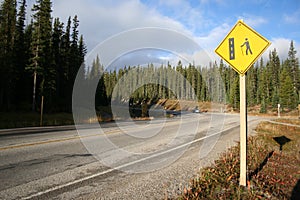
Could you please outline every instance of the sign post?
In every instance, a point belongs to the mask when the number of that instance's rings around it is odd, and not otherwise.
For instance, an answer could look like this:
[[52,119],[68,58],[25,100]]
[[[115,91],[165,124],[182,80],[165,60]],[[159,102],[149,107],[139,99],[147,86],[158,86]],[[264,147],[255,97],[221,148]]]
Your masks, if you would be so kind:
[[219,56],[232,66],[233,69],[239,73],[240,79],[240,186],[247,186],[247,118],[246,83],[246,73],[251,66],[255,63],[258,58],[267,48],[270,44],[270,42],[246,24],[240,19],[236,24],[219,45],[215,51]]
[[246,95],[246,75],[240,74],[240,122],[240,185],[245,186],[246,186],[247,180],[247,114]]

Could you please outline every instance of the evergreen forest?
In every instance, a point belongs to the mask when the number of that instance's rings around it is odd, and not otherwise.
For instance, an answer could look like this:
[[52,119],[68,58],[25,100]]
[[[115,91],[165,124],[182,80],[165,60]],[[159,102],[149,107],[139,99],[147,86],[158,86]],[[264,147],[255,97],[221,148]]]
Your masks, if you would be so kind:
[[72,91],[74,80],[86,53],[86,48],[83,37],[78,31],[79,23],[78,16],[70,17],[65,24],[58,18],[52,19],[52,4],[51,0],[37,0],[32,9],[33,14],[28,25],[25,24],[26,20],[26,0],[21,0],[18,2],[15,0],[4,0],[1,5],[0,10],[0,107],[0,111],[38,111],[41,105],[43,99],[44,112],[71,112]]
[[[71,17],[64,23],[58,18],[52,18],[52,0],[37,0],[32,9],[33,13],[29,24],[26,24],[26,0],[4,0],[0,6],[0,112],[20,111],[29,112],[38,112],[42,105],[45,113],[72,112],[72,92],[75,79],[81,65],[84,61],[87,50],[83,36],[79,32],[79,19],[77,15]],[[110,102],[116,100],[126,102],[154,102],[160,99],[196,99],[200,101],[227,103],[238,110],[239,104],[239,75],[229,66],[222,61],[209,63],[209,66],[196,66],[192,64],[184,66],[180,60],[174,67],[170,64],[155,66],[150,63],[146,67],[136,66],[116,66],[113,70],[107,71],[101,63],[101,54],[94,59],[93,63],[85,68],[84,75],[85,81],[99,79],[96,95],[96,108],[109,106]],[[269,107],[277,108],[278,103],[283,109],[294,110],[300,102],[300,78],[299,61],[293,42],[291,40],[287,58],[281,61],[276,50],[272,49],[267,60],[261,59],[253,65],[247,73],[247,105],[252,106],[260,105],[260,112],[266,112]],[[129,89],[138,86],[133,92]]]

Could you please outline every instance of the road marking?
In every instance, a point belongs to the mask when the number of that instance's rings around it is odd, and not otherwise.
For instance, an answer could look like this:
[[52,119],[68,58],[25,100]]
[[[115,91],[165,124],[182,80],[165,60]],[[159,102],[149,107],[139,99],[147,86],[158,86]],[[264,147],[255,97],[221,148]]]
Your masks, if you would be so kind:
[[217,135],[230,130],[239,126],[240,125],[235,125],[226,129],[210,135],[202,137],[187,143],[178,146],[159,153],[136,160],[116,167],[115,168],[106,170],[89,176],[75,180],[71,182],[53,187],[48,189],[44,191],[39,192],[23,198],[22,199],[26,200],[38,197],[39,196],[55,191],[69,186],[77,184],[84,181],[98,177],[107,174],[116,170],[120,170],[121,169],[138,163],[144,161],[166,154],[179,149],[190,145],[213,136]]
[[[100,136],[104,135],[102,134],[90,134],[92,135],[80,136],[80,135],[72,137],[65,138],[52,140],[42,141],[34,142],[30,143],[26,143],[14,145],[8,146],[0,147],[0,151],[11,149],[15,149],[20,148],[33,146],[46,144],[62,142],[73,140],[75,140],[85,138]],[[109,134],[120,133],[123,131],[121,130],[112,130],[110,131],[104,132],[104,134]],[[165,127],[170,126],[175,123],[179,123],[182,121],[170,121],[172,122],[167,122],[167,123],[165,126]],[[129,128],[123,130],[130,131],[135,130],[136,132],[136,128]]]
[[85,138],[90,137],[99,136],[99,134],[93,134],[95,135],[82,136],[78,136],[66,138],[58,139],[54,140],[42,141],[31,143],[27,143],[15,145],[10,146],[0,147],[0,151],[5,150],[11,149],[15,149],[25,147],[40,145],[44,144],[48,144],[52,143],[68,141],[77,139],[81,138]]
[[[67,141],[80,139],[85,138],[100,136],[104,135],[102,134],[90,134],[92,135],[80,136],[79,135],[77,136],[71,137],[58,139],[52,140],[42,141],[30,143],[26,143],[22,144],[8,146],[0,147],[0,151],[11,149],[15,149],[25,147],[40,145],[45,144],[55,143],[59,142],[63,142]],[[109,131],[106,133],[104,134],[111,134],[121,132],[120,130],[111,130],[113,131]]]

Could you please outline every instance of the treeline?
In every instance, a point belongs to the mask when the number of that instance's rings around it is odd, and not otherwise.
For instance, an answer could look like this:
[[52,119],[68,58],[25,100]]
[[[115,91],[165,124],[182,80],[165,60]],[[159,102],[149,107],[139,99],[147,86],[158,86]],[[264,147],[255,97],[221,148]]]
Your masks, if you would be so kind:
[[[26,0],[21,0],[18,2],[15,0],[4,0],[1,5],[0,10],[0,111],[36,111],[40,109],[43,99],[45,112],[54,112],[71,111],[72,93],[73,84],[78,70],[84,60],[86,49],[83,38],[78,32],[79,21],[77,16],[68,19],[66,25],[57,18],[53,19],[51,15],[52,11],[52,4],[51,0],[37,0],[32,8],[33,14],[30,19],[26,19]],[[31,21],[26,26],[25,21]]]
[[[191,64],[187,66],[183,66],[180,60],[176,66],[167,65],[155,66],[151,63],[147,67],[135,66],[131,66],[119,68],[109,71],[104,71],[104,67],[101,64],[99,57],[97,57],[89,68],[87,75],[87,79],[93,79],[101,77],[99,81],[96,97],[96,106],[107,105],[112,101],[116,101],[140,104],[145,101],[151,104],[159,99],[190,99],[202,101],[211,101],[229,104],[234,108],[239,109],[239,75],[230,67],[221,60],[219,64],[215,63],[211,63],[208,67],[195,66]],[[261,112],[266,112],[269,105],[276,109],[279,103],[283,109],[295,109],[300,101],[300,76],[299,63],[294,46],[293,41],[291,41],[287,59],[281,61],[277,53],[276,49],[270,51],[268,60],[265,61],[261,58],[247,73],[247,104],[250,106],[260,105]]]
[[[79,21],[77,16],[69,17],[65,25],[59,18],[52,18],[52,0],[37,0],[32,9],[33,13],[30,19],[26,19],[26,0],[4,0],[0,6],[0,111],[39,111],[43,105],[45,112],[72,112],[72,91],[76,75],[85,58],[86,50],[83,38],[78,32]],[[180,99],[220,102],[232,105],[235,109],[239,107],[239,75],[221,60],[220,63],[211,63],[208,67],[191,65],[185,66],[179,61],[176,66],[167,65],[155,66],[149,63],[148,67],[134,66],[116,66],[116,70],[105,71],[98,56],[91,66],[86,66],[84,73],[85,81],[100,79],[96,95],[96,107],[109,105],[111,101],[117,101],[135,103],[139,103],[143,101],[154,102],[161,98]],[[253,66],[247,73],[247,100],[249,106],[261,105],[261,112],[266,112],[268,105],[276,108],[279,103],[282,108],[294,109],[300,101],[300,78],[299,62],[292,40],[287,59],[281,61],[275,49],[270,52],[268,60],[264,61],[262,59]],[[25,25],[26,20],[31,22]]]

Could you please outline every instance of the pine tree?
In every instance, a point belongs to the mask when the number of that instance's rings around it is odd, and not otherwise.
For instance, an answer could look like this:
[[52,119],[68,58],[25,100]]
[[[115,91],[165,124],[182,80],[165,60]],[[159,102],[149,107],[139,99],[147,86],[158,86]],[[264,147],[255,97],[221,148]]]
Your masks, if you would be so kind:
[[207,101],[208,99],[208,91],[207,80],[206,82],[207,78],[207,72],[206,72],[207,70],[203,68],[201,70],[202,77],[201,90],[200,97],[200,101]]
[[280,76],[280,81],[279,96],[279,100],[282,109],[285,108],[294,109],[296,106],[296,94],[295,94],[293,82],[289,74],[288,75],[288,70],[287,68],[283,68],[283,70]]
[[96,91],[95,100],[95,104],[96,108],[100,106],[106,106],[108,105],[108,101],[105,83],[104,74],[104,69],[100,62],[99,56],[97,55],[96,59],[93,61],[91,70],[89,76],[89,81],[93,82],[91,83],[93,84],[98,83]]
[[53,27],[51,44],[54,68],[56,72],[56,76],[55,80],[56,84],[56,91],[55,95],[56,111],[66,111],[65,96],[64,86],[65,82],[65,70],[62,55],[63,54],[62,49],[62,41],[64,24],[60,22],[59,18],[55,18],[54,21]]
[[267,111],[267,106],[264,98],[262,99],[260,105],[261,103],[260,108],[260,113],[266,113]]
[[222,93],[224,92],[225,96],[224,98],[223,96],[223,100],[226,102],[230,101],[229,100],[229,95],[230,97],[229,93],[230,89],[229,90],[230,82],[228,68],[224,63],[222,59],[221,58],[219,67],[220,81],[221,79],[220,85],[221,83],[224,91]]
[[[80,81],[84,82],[86,78],[87,72],[87,68],[85,64],[85,56],[87,52],[87,49],[84,40],[83,35],[81,35],[79,39],[78,50],[78,59],[79,69],[76,76],[76,80],[78,77],[80,80]],[[104,69],[102,69],[101,78],[103,78]],[[104,85],[104,81],[103,79],[103,83]]]
[[261,57],[259,64],[259,66],[257,72],[257,83],[258,87],[257,94],[257,103],[260,104],[260,113],[266,113],[267,111],[266,95],[266,91],[265,93],[267,87],[267,83],[265,77],[266,72],[266,68],[264,65],[263,57],[262,59]]
[[279,85],[280,67],[280,60],[277,53],[276,49],[274,49],[271,53],[270,66],[272,67],[271,70],[271,76],[272,94],[272,104],[273,108],[276,108],[279,102],[279,98],[278,93],[279,89]]
[[232,107],[236,109],[239,108],[240,103],[240,99],[239,84],[239,78],[237,75],[232,81],[230,91],[230,103],[232,106]]
[[81,64],[79,58],[79,33],[78,29],[79,25],[79,21],[77,15],[75,15],[74,19],[73,17],[73,22],[71,38],[71,45],[70,49],[71,51],[71,55],[72,59],[70,61],[70,72],[69,70],[71,81],[71,85],[73,85],[73,83],[76,77],[76,75]]
[[53,67],[53,58],[51,52],[51,41],[52,29],[51,8],[52,4],[50,0],[37,0],[36,4],[34,4],[32,11],[34,12],[33,17],[34,20],[33,25],[33,34],[31,50],[32,50],[32,60],[29,70],[30,68],[34,75],[33,94],[33,105],[32,109],[35,110],[36,108],[36,97],[37,87],[39,87],[39,93],[41,97],[46,96],[47,102],[50,103],[53,97],[53,94],[55,90],[55,70]]
[[16,105],[24,104],[25,103],[26,104],[28,100],[28,95],[30,90],[28,90],[29,81],[28,76],[24,76],[24,74],[28,75],[25,70],[26,65],[29,58],[28,52],[28,45],[26,45],[25,30],[26,8],[26,0],[23,0],[18,3],[20,3],[19,10],[17,16],[16,29],[16,33],[14,47],[14,56],[13,60],[15,68],[14,75],[14,82],[16,83],[16,87],[14,91],[15,93],[15,101]]
[[294,93],[298,96],[298,102],[300,102],[300,73],[299,64],[299,60],[296,56],[297,51],[295,50],[293,41],[291,41],[290,46],[290,48],[288,54],[288,67],[289,71],[293,84]]
[[16,17],[17,13],[16,6],[16,0],[4,0],[1,5],[0,12],[0,110],[8,110],[12,107],[11,103],[13,98],[13,92],[15,89],[14,73],[16,69],[13,61],[14,57],[15,38],[16,32]]
[[197,84],[196,89],[197,99],[200,100],[201,98],[202,80],[203,82],[201,72],[201,70],[199,66],[197,69]]
[[[71,25],[71,21],[69,17],[66,33],[66,49],[67,67],[68,65],[67,74],[67,78],[68,80],[66,89],[68,106],[68,110],[71,111],[71,107],[72,97],[73,87],[76,77],[76,76],[81,65],[82,58],[80,58],[79,45],[79,33],[78,29],[79,25],[79,21],[77,15],[74,16],[72,23],[72,28],[70,27]],[[67,37],[68,37],[72,38],[71,39],[70,41]]]
[[257,74],[258,66],[253,66],[248,70],[247,75],[247,101],[248,105],[252,106],[257,104],[257,88],[258,90],[257,81]]
[[69,84],[71,80],[70,73],[70,63],[73,58],[72,59],[71,52],[71,43],[70,39],[71,29],[71,17],[69,17],[66,24],[65,30],[63,30],[61,38],[60,50],[59,55],[60,53],[60,62],[61,62],[60,66],[57,66],[60,68],[58,73],[61,78],[60,87],[61,92],[60,96],[60,100],[61,100],[65,111],[70,112],[71,112],[71,99],[70,84]]
[[262,103],[262,101],[265,105],[269,104],[267,103],[268,95],[268,87],[267,68],[263,65],[263,61],[261,58],[260,65],[258,71],[258,96],[257,94],[258,103]]
[[78,57],[78,63],[80,63],[80,65],[84,63],[84,59],[87,52],[87,50],[84,40],[83,35],[81,35],[79,40],[78,49],[79,52]]
[[51,0],[37,0],[32,9],[33,13],[31,22],[25,27],[26,15],[26,0],[18,0],[18,6],[16,0],[3,0],[0,6],[0,111],[7,111],[17,109],[23,109],[28,110],[28,106],[32,100],[32,110],[37,110],[41,96],[45,96],[47,111],[70,111],[71,105],[71,97],[73,84],[78,70],[84,60],[86,49],[82,34],[79,38],[78,26],[79,22],[76,15],[73,21],[72,34],[71,29],[72,22],[69,18],[65,33],[63,24],[58,18],[54,20],[54,26],[52,30],[51,6],[52,7]]
[[15,66],[19,68],[16,70],[19,78],[20,74],[21,73],[24,71],[24,67],[26,62],[25,51],[26,51],[25,46],[25,27],[26,7],[26,0],[22,0],[20,3],[19,11],[17,15],[16,27],[16,31],[14,47],[14,51],[15,55],[14,56]]

